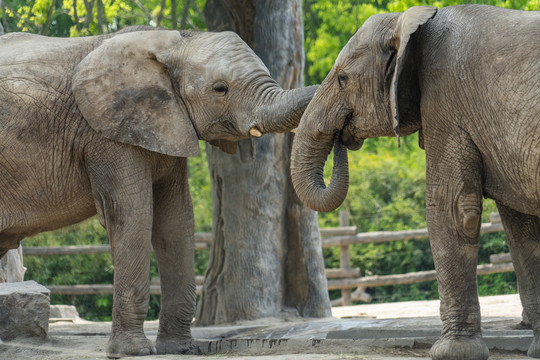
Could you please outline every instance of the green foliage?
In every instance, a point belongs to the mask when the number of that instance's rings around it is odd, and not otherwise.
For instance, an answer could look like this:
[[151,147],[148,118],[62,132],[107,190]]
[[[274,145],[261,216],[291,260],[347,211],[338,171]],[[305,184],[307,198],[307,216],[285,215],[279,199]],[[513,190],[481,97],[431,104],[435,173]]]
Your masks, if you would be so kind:
[[[319,214],[320,223],[322,227],[337,226],[337,215],[340,210],[346,210],[349,214],[353,224],[362,232],[382,230],[398,230],[425,227],[425,157],[423,151],[416,146],[418,141],[417,134],[401,138],[401,147],[397,147],[397,141],[393,138],[368,139],[361,150],[354,152],[348,151],[349,159],[350,183],[348,197],[341,207],[333,212]],[[325,179],[329,182],[333,160],[330,156],[325,167]]]
[[189,159],[188,163],[190,190],[192,197],[195,219],[195,232],[212,232],[212,216],[213,212],[212,201],[212,192],[211,183],[205,149],[207,145],[201,141],[200,144],[199,156]]
[[71,27],[73,22],[58,0],[40,0],[30,1],[8,0],[0,0],[1,7],[0,10],[1,21],[5,32],[21,31],[56,36],[69,36],[69,27]]
[[378,7],[378,1],[367,1],[360,3],[356,1],[314,1],[304,0],[304,9],[305,43],[306,60],[305,77],[307,85],[321,83],[327,73],[333,65],[338,54],[352,36],[368,17],[377,13],[383,12],[382,8]]
[[417,0],[406,0],[392,1],[384,0],[344,1],[322,0],[303,0],[304,5],[305,49],[306,55],[305,78],[307,85],[320,84],[333,65],[338,54],[352,36],[371,15],[388,12],[402,12],[413,6],[426,5],[435,6],[439,8],[448,6],[464,4],[485,4],[513,9],[530,10],[540,10],[540,0],[534,0],[441,0],[437,1]]
[[[0,13],[5,32],[23,31],[52,36],[80,36],[100,34],[118,30],[124,27],[132,25],[148,25],[176,29],[206,29],[202,11],[205,0],[62,0],[1,0]],[[176,15],[173,16],[173,5]]]
[[[39,257],[35,256],[26,256],[24,260],[27,270],[25,278],[34,280],[45,285],[103,284],[111,284],[113,280],[113,271],[112,256],[108,254],[98,254],[94,255],[58,256]],[[100,224],[96,217],[84,222],[56,231],[39,234],[30,239],[24,240],[23,245],[29,246],[91,245],[107,244],[108,240],[106,232]],[[70,304],[75,305],[82,316],[88,319],[97,320],[110,320],[112,299],[111,295],[87,295],[81,296],[51,295],[51,304]]]
[[536,10],[540,9],[540,3],[536,0],[473,0],[469,1],[451,0],[430,1],[403,0],[399,1],[391,1],[388,5],[388,10],[392,12],[402,12],[413,6],[426,5],[434,6],[439,8],[449,6],[467,4],[481,4],[502,7],[511,9],[528,10]]
[[[398,230],[422,228],[426,226],[425,219],[425,155],[419,147],[417,134],[401,138],[401,147],[398,148],[396,138],[367,139],[361,151],[349,152],[350,185],[348,197],[340,208],[331,213],[319,214],[319,219],[322,226],[336,226],[337,213],[341,210],[347,211],[351,220],[351,225],[357,226],[359,232]],[[433,261],[428,240],[411,240],[379,244],[360,244],[351,246],[351,266],[360,268],[364,276],[394,274],[434,269]],[[369,290],[375,302],[433,298],[437,293],[434,283],[417,284],[374,288]],[[327,266],[339,267],[339,256],[338,249],[325,249],[324,253]],[[325,165],[325,175],[328,182],[331,174],[332,160]],[[336,292],[333,297],[340,295]]]

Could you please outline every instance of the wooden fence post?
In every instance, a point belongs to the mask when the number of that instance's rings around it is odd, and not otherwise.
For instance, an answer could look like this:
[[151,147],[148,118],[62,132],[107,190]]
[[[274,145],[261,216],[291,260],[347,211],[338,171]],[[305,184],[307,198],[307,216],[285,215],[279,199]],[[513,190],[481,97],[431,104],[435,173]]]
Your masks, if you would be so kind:
[[[351,268],[350,263],[350,244],[340,245],[340,268],[344,270],[348,270]],[[341,289],[342,303],[343,306],[348,306],[352,305],[351,289]],[[350,225],[350,221],[348,212],[344,210],[340,210],[339,215],[339,223],[340,227],[346,227]]]

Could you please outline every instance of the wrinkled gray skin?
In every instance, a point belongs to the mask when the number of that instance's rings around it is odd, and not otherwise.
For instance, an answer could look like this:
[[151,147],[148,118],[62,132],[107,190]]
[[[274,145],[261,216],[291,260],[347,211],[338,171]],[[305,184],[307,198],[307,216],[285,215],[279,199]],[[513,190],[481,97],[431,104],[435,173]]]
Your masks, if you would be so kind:
[[[346,195],[348,184],[347,157],[343,144],[353,150],[358,149],[365,138],[411,134],[420,130],[420,146],[425,148],[427,164],[426,204],[428,229],[438,277],[443,327],[442,336],[430,351],[433,359],[487,359],[489,352],[481,337],[480,316],[476,280],[477,252],[483,197],[495,199],[504,224],[518,280],[521,300],[534,329],[534,340],[529,350],[529,356],[540,358],[540,70],[540,13],[505,10],[493,7],[470,5],[437,9],[430,7],[411,8],[404,13],[377,15],[370,18],[347,44],[308,107],[296,132],[291,165],[293,183],[300,199],[315,210],[328,211],[340,205]],[[334,176],[326,189],[322,177],[322,168],[334,141],[336,145]]]
[[[114,285],[113,325],[107,353],[111,357],[157,353],[198,353],[192,342],[190,328],[195,306],[193,215],[187,178],[186,157],[198,155],[198,140],[207,140],[231,153],[236,149],[235,141],[250,136],[249,131],[255,127],[260,133],[288,131],[296,126],[316,88],[283,91],[274,81],[261,61],[235,33],[190,33],[142,28],[132,28],[111,36],[64,39],[17,33],[0,36],[0,256],[17,247],[24,237],[76,223],[97,213],[110,238],[115,266]],[[151,246],[155,252],[161,277],[162,291],[160,321],[156,347],[144,336],[143,327],[149,301],[149,273]]]

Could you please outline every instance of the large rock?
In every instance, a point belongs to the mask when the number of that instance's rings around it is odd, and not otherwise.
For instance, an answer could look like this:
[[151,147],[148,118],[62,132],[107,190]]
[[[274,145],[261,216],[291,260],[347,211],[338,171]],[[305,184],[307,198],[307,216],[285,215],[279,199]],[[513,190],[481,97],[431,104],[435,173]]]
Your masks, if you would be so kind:
[[8,340],[25,337],[47,337],[50,307],[50,290],[34,281],[26,281],[15,283],[0,283],[0,340]]
[[78,311],[75,306],[69,305],[51,305],[50,310],[50,315],[49,322],[56,321],[75,321],[80,320]]

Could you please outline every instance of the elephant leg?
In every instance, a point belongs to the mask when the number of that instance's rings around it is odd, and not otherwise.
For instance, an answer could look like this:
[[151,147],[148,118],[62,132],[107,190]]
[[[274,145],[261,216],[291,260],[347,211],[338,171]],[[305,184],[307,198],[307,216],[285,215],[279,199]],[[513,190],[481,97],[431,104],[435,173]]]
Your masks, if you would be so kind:
[[[440,314],[443,325],[441,338],[431,348],[430,354],[433,359],[461,359],[481,360],[489,357],[489,351],[481,336],[481,320],[477,289],[476,274],[478,251],[478,241],[481,222],[482,198],[479,155],[472,144],[465,150],[466,138],[454,144],[448,139],[447,148],[435,151],[436,157],[426,149],[427,170],[426,203],[426,216],[431,247],[433,253],[437,277],[440,301]],[[451,158],[441,155],[451,153],[447,149],[452,149]]]
[[116,358],[128,355],[149,355],[156,352],[154,345],[144,334],[143,325],[148,310],[149,296],[149,274],[151,254],[152,208],[153,201],[151,167],[143,165],[145,161],[121,147],[114,153],[115,159],[108,162],[102,160],[97,164],[90,164],[90,180],[100,222],[107,230],[112,250],[114,267],[114,284],[111,334],[107,349],[107,357]]
[[194,272],[194,222],[192,205],[190,196],[186,163],[186,159],[179,159],[178,163],[170,177],[162,181],[154,186],[154,216],[152,242],[158,265],[161,283],[161,308],[156,346],[159,354],[200,354],[199,348],[193,344],[190,326],[194,315],[196,298]]
[[518,282],[518,287],[521,300],[524,310],[533,328],[534,334],[534,340],[528,351],[528,356],[536,358],[540,358],[540,249],[540,217],[521,213],[499,203],[497,204],[505,230]]

